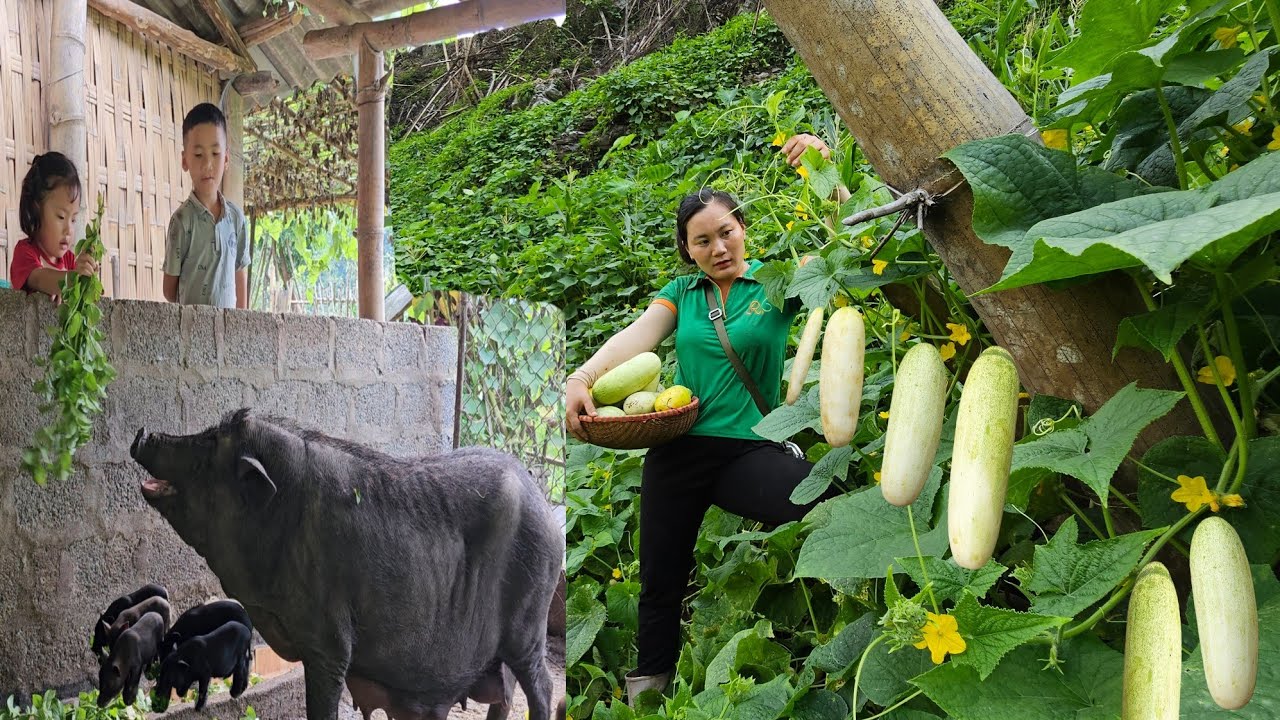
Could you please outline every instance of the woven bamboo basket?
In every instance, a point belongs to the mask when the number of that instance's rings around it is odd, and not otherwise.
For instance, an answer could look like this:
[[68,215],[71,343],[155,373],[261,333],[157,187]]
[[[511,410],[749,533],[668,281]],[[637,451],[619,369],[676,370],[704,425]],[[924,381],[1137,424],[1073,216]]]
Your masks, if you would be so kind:
[[695,396],[690,403],[680,408],[658,412],[619,417],[593,417],[585,415],[579,416],[583,433],[592,445],[613,449],[635,449],[652,447],[669,441],[687,432],[692,428],[698,416],[699,400]]

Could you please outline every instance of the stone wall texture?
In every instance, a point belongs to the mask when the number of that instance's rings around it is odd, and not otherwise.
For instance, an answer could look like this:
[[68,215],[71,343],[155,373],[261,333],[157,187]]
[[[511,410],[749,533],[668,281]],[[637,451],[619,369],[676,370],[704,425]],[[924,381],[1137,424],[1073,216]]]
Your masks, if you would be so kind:
[[63,696],[96,686],[97,667],[89,650],[92,625],[111,600],[150,581],[166,585],[176,613],[224,593],[207,566],[143,500],[138,486],[144,474],[129,456],[129,446],[139,427],[172,434],[201,431],[240,406],[294,418],[304,425],[403,457],[452,448],[457,366],[457,334],[455,328],[221,309],[140,301],[101,301],[109,355],[117,373],[91,443],[78,451],[71,481],[39,487],[20,470],[20,451],[49,418],[42,416],[31,386],[44,372],[32,362],[51,346],[45,327],[54,323],[55,311],[47,297],[0,289],[0,699],[54,688]]

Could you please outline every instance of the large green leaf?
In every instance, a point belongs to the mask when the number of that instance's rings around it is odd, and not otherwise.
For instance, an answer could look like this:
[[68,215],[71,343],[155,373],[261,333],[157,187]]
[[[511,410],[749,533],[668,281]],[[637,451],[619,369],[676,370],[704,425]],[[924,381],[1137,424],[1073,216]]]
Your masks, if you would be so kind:
[[1025,244],[1024,234],[1039,222],[1102,204],[1134,196],[1145,191],[1142,184],[1095,168],[1077,169],[1074,157],[1068,153],[1052,150],[1019,135],[1007,135],[963,144],[943,154],[959,168],[974,192],[973,228],[983,241],[1013,249],[1016,257]]
[[790,497],[791,502],[798,505],[804,505],[818,498],[827,490],[834,478],[843,478],[847,476],[853,449],[850,445],[833,449],[824,455],[812,468],[809,474],[793,491]]
[[773,635],[771,624],[766,620],[761,620],[752,628],[738,632],[721,650],[707,667],[706,682],[707,687],[713,687],[729,681],[735,675],[749,668],[752,676],[770,679],[779,674],[784,674],[790,655],[787,650],[770,639]]
[[892,651],[885,643],[881,643],[868,654],[863,669],[859,689],[872,702],[882,707],[887,707],[911,688],[910,681],[934,667],[928,651],[908,646]]
[[[907,509],[893,506],[886,502],[878,488],[872,487],[860,492],[848,494],[824,503],[827,523],[814,529],[804,543],[796,564],[795,577],[841,578],[861,578],[882,577],[885,570],[896,558],[916,554]],[[945,521],[932,530],[928,527],[934,497],[941,484],[941,470],[935,466],[919,497],[911,507],[922,553],[928,555],[940,555],[948,544]]]
[[809,656],[805,664],[829,674],[842,674],[847,672],[858,660],[876,634],[877,619],[874,613],[867,613],[845,627],[829,642],[815,649]]
[[582,583],[574,586],[567,603],[566,667],[572,667],[589,650],[605,621],[607,614],[606,607],[595,598],[596,588],[592,587],[593,583]]
[[1000,281],[983,292],[1087,275],[1114,269],[1145,266],[1165,282],[1171,282],[1171,272],[1187,261],[1211,269],[1225,269],[1240,253],[1259,238],[1280,228],[1280,153],[1269,153],[1205,187],[1187,191],[1146,191],[1136,184],[1089,166],[1077,171],[1070,155],[1042,148],[1019,136],[1007,136],[963,144],[946,154],[961,170],[974,190],[974,229],[984,241],[1014,250]]
[[1193,18],[1175,25],[1173,31],[1152,44],[1143,47],[1130,49],[1115,56],[1106,68],[1107,72],[1088,79],[1063,92],[1059,97],[1059,108],[1054,124],[1076,118],[1087,121],[1104,117],[1128,94],[1135,91],[1154,88],[1166,82],[1170,72],[1181,74],[1186,71],[1184,56],[1193,50],[1202,37],[1205,26],[1217,20],[1218,11],[1232,0],[1224,0],[1213,7],[1200,12]]
[[792,281],[795,271],[795,266],[792,262],[773,260],[764,263],[754,274],[752,278],[764,286],[767,299],[776,307],[782,307],[787,296],[787,289]]
[[1068,622],[1071,618],[1019,612],[980,605],[972,593],[965,593],[952,612],[957,622],[959,632],[966,642],[966,649],[960,654],[951,656],[953,663],[972,667],[978,671],[980,681],[985,680],[1008,652],[1046,631]]
[[940,603],[959,600],[966,591],[981,599],[1008,569],[1003,565],[993,560],[988,561],[987,565],[977,571],[960,567],[953,559],[946,560],[936,557],[924,557],[924,571],[921,570],[920,559],[913,556],[898,558],[895,566],[904,570],[917,586],[922,587],[926,584],[925,573],[932,584],[934,598]]
[[1223,718],[1236,718],[1242,720],[1261,720],[1275,718],[1280,712],[1280,598],[1274,598],[1261,606],[1258,613],[1259,641],[1257,671],[1254,695],[1245,707],[1235,711],[1224,711],[1214,702],[1208,691],[1204,674],[1203,658],[1199,647],[1184,663],[1181,687],[1180,716],[1183,720],[1217,720]]
[[[1188,260],[1210,269],[1222,269],[1257,240],[1280,228],[1280,192],[1260,195],[1225,204],[1215,205],[1220,199],[1209,187],[1196,190],[1162,193],[1127,199],[1044,221],[1027,231],[1025,247],[1031,247],[1032,260],[1022,267],[1008,265],[1000,281],[982,292],[989,292],[1145,265],[1163,283],[1172,284],[1172,272]],[[1249,164],[1265,164],[1280,172],[1280,154],[1272,153]]]
[[786,675],[778,675],[766,683],[758,684],[746,691],[738,704],[731,707],[722,687],[708,685],[708,688],[694,698],[698,709],[687,714],[691,720],[710,720],[718,718],[732,718],[736,720],[774,720],[786,706],[791,695],[789,682]]
[[787,292],[787,297],[799,297],[806,308],[826,307],[839,289],[836,279],[841,267],[848,262],[850,255],[844,248],[838,248],[827,257],[815,256],[796,270]]
[[1065,642],[1060,652],[1063,661],[1058,669],[1045,668],[1049,648],[1039,645],[1025,646],[1012,651],[985,680],[980,682],[977,670],[953,662],[943,664],[913,681],[954,720],[1095,720],[1119,718],[1124,657],[1092,636],[1086,635]]
[[1023,589],[1033,594],[1034,601],[1031,607],[1034,612],[1066,617],[1073,617],[1107,595],[1115,586],[1136,567],[1147,545],[1160,533],[1156,530],[1140,531],[1105,540],[1098,540],[1081,545],[1078,541],[1078,527],[1075,517],[1069,517],[1049,542],[1035,548],[1034,561],[1026,571],[1017,574],[1023,581]]
[[773,410],[751,429],[764,438],[777,442],[781,442],[806,429],[821,432],[821,420],[818,402],[818,386],[815,385],[792,405],[783,404]]
[[1113,352],[1113,359],[1122,347],[1133,347],[1156,350],[1166,361],[1170,361],[1179,341],[1200,317],[1204,310],[1203,306],[1189,302],[1178,302],[1148,313],[1124,318],[1120,324]]
[[1073,68],[1073,80],[1078,83],[1102,72],[1120,54],[1147,43],[1161,16],[1176,3],[1172,0],[1140,0],[1136,2],[1115,2],[1111,0],[1089,0],[1080,10],[1078,21],[1079,35],[1049,60],[1049,65]]
[[1029,442],[1017,444],[1014,449],[1013,469],[1044,468],[1072,476],[1088,484],[1104,502],[1108,500],[1110,481],[1140,432],[1150,423],[1169,412],[1182,396],[1183,392],[1140,389],[1133,382],[1120,390],[1095,413],[1076,427],[1055,431]]

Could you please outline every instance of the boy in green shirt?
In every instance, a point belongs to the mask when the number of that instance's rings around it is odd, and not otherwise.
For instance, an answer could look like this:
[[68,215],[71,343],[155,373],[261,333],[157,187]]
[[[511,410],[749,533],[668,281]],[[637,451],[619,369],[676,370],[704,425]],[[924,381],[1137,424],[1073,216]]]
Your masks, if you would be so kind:
[[193,108],[184,119],[182,159],[183,168],[191,177],[193,188],[191,195],[173,214],[168,227],[163,286],[164,297],[171,302],[213,305],[226,308],[248,308],[247,269],[250,262],[250,250],[244,214],[239,207],[224,197],[220,188],[229,157],[225,116],[214,104],[203,103]]

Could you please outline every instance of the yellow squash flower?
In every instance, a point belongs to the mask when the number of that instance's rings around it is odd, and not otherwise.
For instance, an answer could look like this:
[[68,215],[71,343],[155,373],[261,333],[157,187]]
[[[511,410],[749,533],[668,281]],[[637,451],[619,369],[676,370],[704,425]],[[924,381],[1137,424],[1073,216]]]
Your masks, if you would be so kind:
[[1221,503],[1227,506],[1235,508],[1242,507],[1245,505],[1243,498],[1238,494],[1226,494],[1221,496]]
[[622,687],[618,686],[613,689],[613,696],[617,699],[621,699],[623,694]]
[[1270,150],[1280,150],[1280,124],[1273,129],[1272,135],[1273,139],[1266,147]]
[[803,204],[797,204],[795,207],[796,215],[802,220],[808,220],[809,217]]
[[803,178],[807,180],[809,176],[809,170],[803,166],[798,166],[796,169],[797,173]]
[[1255,124],[1254,118],[1250,117],[1232,126],[1234,130],[1241,134],[1248,134]]
[[876,275],[882,275],[884,271],[888,266],[888,262],[876,259],[872,261],[873,269],[873,273]]
[[885,420],[889,419],[890,415],[888,411],[882,411],[877,414],[880,418]]
[[946,323],[946,327],[950,330],[950,339],[963,346],[972,338],[966,325],[953,323]]
[[621,569],[616,567],[612,571],[612,577],[615,579],[622,579],[623,575]]
[[1067,130],[1059,128],[1042,131],[1041,135],[1045,146],[1052,149],[1059,150],[1066,150],[1068,146],[1068,135]]
[[1184,475],[1179,475],[1177,481],[1180,487],[1171,494],[1171,499],[1178,503],[1185,504],[1189,512],[1195,512],[1205,505],[1209,505],[1210,509],[1215,512],[1219,511],[1218,499],[1215,493],[1208,489],[1204,476],[1189,477]]
[[911,336],[910,329],[904,329],[899,337],[899,342],[906,342]]
[[1025,392],[1019,392],[1018,397],[1021,400],[1030,399],[1030,397],[1029,393],[1024,391]]
[[955,618],[948,614],[927,613],[928,620],[923,629],[923,638],[913,646],[919,649],[923,649],[927,647],[931,655],[931,659],[934,664],[941,664],[945,658],[947,654],[956,655],[964,652],[966,648],[966,643],[958,631],[958,624]]
[[873,479],[876,484],[879,484],[881,481],[882,473],[879,471],[875,471],[873,474]]
[[1241,30],[1241,26],[1229,27],[1223,26],[1214,31],[1213,35],[1223,49],[1229,49],[1234,47],[1237,43],[1238,35]]
[[940,355],[944,362],[950,360],[955,356],[956,352],[955,344],[949,342],[942,345],[939,349]]
[[864,235],[860,237],[860,242],[863,248],[870,248],[874,246],[874,241],[872,237],[868,235]]
[[834,305],[838,308],[845,307],[849,305],[849,298],[843,294],[837,294],[834,299]]
[[785,144],[786,138],[786,133],[780,131],[772,138],[772,146],[779,147]]
[[[1236,372],[1230,358],[1220,355],[1214,358],[1214,364],[1225,386],[1229,386],[1233,384],[1236,376]],[[1210,367],[1206,366],[1199,369],[1197,376],[1197,381],[1206,384],[1215,384],[1213,371]]]
[[789,231],[794,227],[795,222],[793,221],[788,221],[786,225],[786,230]]

